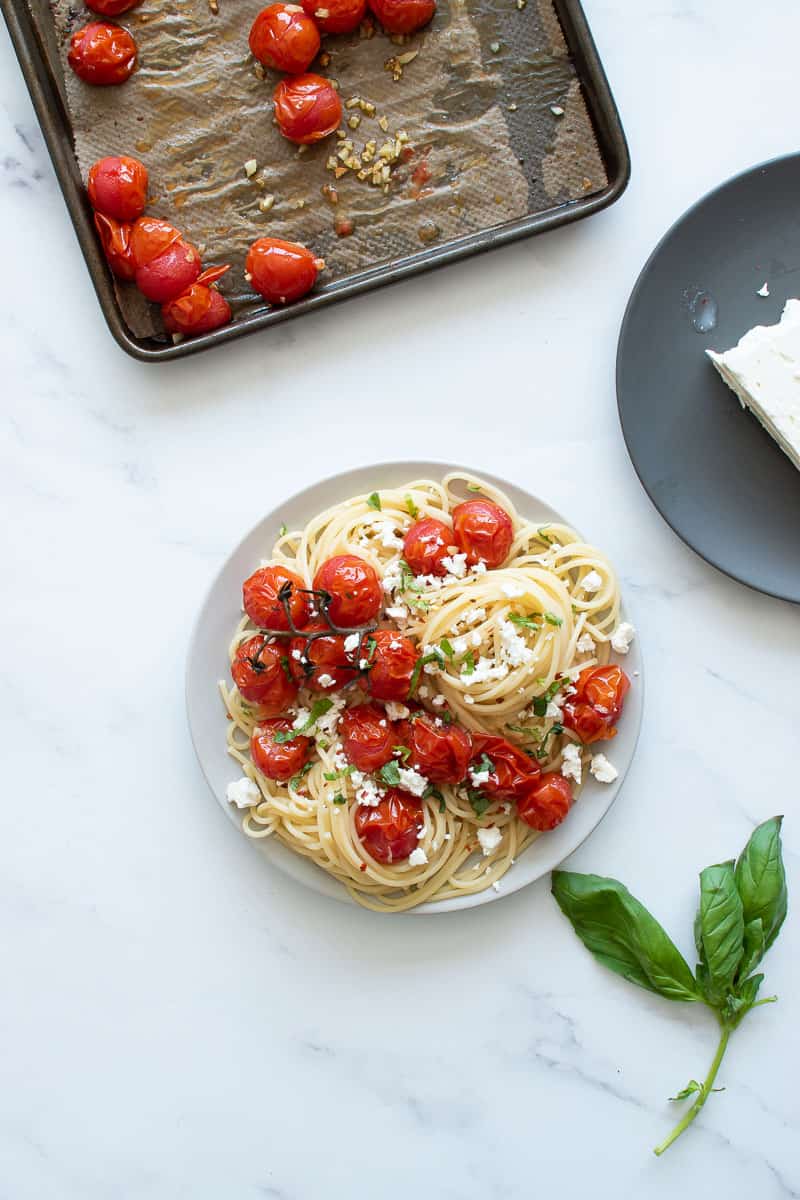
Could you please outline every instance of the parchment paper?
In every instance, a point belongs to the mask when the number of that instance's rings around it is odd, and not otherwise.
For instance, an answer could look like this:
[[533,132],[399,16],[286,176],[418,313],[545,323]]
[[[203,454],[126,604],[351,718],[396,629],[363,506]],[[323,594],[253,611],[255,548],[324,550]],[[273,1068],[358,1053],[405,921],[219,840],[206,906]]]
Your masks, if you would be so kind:
[[[280,135],[272,116],[271,94],[279,77],[255,67],[246,39],[263,0],[219,0],[216,14],[206,0],[174,0],[168,6],[148,0],[119,20],[134,33],[139,49],[139,67],[127,84],[114,88],[89,88],[65,65],[69,34],[91,16],[62,0],[30,0],[43,6],[38,17],[52,46],[58,47],[79,164],[84,175],[93,161],[106,154],[130,153],[147,164],[151,180],[148,212],[174,222],[202,251],[205,264],[232,263],[221,288],[238,312],[260,307],[243,277],[248,244],[266,234],[304,242],[327,261],[323,279],[339,278],[472,232],[490,228],[605,187],[607,180],[584,102],[551,0],[484,0],[441,0],[433,25],[399,45],[380,32],[322,39],[331,62],[310,68],[337,81],[343,102],[355,96],[376,105],[372,119],[358,109],[345,110],[344,127],[357,152],[371,138],[380,145],[403,129],[414,152],[407,163],[395,166],[388,194],[349,173],[337,181],[325,164],[341,145],[335,135],[301,153]],[[159,314],[129,285],[117,286],[125,318],[136,337],[162,336]],[[420,51],[396,81],[384,65],[389,57]],[[414,172],[423,160],[431,176],[421,187]],[[335,188],[339,204],[331,205],[321,191],[326,184]],[[338,236],[334,224],[350,220],[352,236]],[[347,119],[355,113],[362,118],[358,130],[349,129]],[[259,167],[249,179],[243,165],[253,159]],[[258,203],[271,195],[275,202],[265,213]],[[386,117],[388,134],[377,122]]]

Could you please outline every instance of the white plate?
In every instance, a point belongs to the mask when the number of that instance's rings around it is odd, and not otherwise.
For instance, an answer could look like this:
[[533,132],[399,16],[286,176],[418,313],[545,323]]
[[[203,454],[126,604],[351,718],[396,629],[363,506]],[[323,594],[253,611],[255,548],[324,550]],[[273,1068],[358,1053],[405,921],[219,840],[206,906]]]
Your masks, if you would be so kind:
[[[226,785],[240,775],[238,765],[226,754],[226,716],[218,689],[218,680],[229,678],[228,647],[232,633],[241,616],[241,585],[262,559],[268,556],[282,524],[297,529],[327,507],[357,494],[395,487],[419,478],[439,479],[452,470],[467,470],[506,492],[520,513],[539,524],[571,522],[542,501],[517,486],[478,469],[431,462],[403,462],[372,465],[345,472],[309,486],[274,509],[237,546],[214,579],[199,614],[189,645],[186,685],[187,710],[191,736],[202,770],[212,791],[229,818],[240,828],[241,812],[226,801]],[[643,694],[642,664],[636,640],[623,663],[632,680],[618,734],[613,743],[613,761],[620,774],[613,784],[601,784],[589,777],[567,819],[555,830],[541,835],[520,857],[501,880],[501,888],[422,905],[409,911],[420,914],[445,912],[493,902],[540,878],[558,865],[587,838],[610,808],[622,783],[634,753],[641,723]],[[354,903],[344,887],[314,864],[273,838],[247,841],[272,865],[316,892],[347,903]],[[602,537],[589,539],[602,548]]]

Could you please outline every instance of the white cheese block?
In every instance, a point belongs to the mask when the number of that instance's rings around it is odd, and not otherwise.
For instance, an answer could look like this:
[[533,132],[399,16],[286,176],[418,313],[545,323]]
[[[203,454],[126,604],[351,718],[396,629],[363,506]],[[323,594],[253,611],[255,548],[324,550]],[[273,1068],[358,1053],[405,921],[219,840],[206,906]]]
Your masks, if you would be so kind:
[[721,354],[710,350],[706,352],[723,379],[738,397],[742,406],[750,410],[796,466],[800,470],[800,300],[790,299],[786,305],[780,322],[772,326],[756,326],[744,335],[735,347]]

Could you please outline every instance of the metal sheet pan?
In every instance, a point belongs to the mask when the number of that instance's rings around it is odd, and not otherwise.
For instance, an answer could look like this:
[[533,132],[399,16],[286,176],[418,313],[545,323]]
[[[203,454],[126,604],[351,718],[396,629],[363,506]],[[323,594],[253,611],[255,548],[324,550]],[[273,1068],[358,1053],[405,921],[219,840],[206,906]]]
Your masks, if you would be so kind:
[[97,239],[74,151],[71,122],[63,97],[63,81],[53,63],[52,47],[45,46],[27,0],[0,0],[5,19],[103,312],[113,337],[126,352],[143,362],[165,361],[190,354],[406,277],[587,216],[611,204],[621,195],[629,179],[630,160],[621,122],[579,0],[553,0],[606,172],[607,185],[584,196],[531,212],[518,219],[473,232],[332,280],[304,299],[286,308],[261,308],[238,315],[233,325],[175,345],[153,337],[135,338],[126,324]]

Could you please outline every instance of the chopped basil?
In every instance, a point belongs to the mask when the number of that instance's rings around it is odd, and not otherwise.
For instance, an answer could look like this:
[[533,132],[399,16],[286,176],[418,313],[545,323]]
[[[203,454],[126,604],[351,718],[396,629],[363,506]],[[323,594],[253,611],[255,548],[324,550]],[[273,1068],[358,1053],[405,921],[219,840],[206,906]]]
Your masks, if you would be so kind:
[[383,782],[390,786],[399,786],[401,781],[398,765],[395,761],[389,761],[380,768],[378,775]]
[[282,744],[291,741],[310,730],[315,724],[319,717],[328,712],[333,706],[333,701],[324,697],[314,702],[308,718],[300,727],[276,732],[274,739],[276,743]]
[[418,583],[414,574],[406,561],[401,559],[398,565],[400,570],[401,577],[400,588],[403,592],[410,591],[421,592],[424,586]]
[[454,656],[454,650],[451,644],[447,638],[442,638],[439,644],[439,647],[448,659],[452,659]]
[[482,492],[482,486],[475,484],[467,484],[467,490],[471,492]]
[[532,707],[535,715],[541,717],[546,716],[547,707],[549,703],[563,686],[568,683],[568,679],[565,677],[553,681],[543,695],[534,699]]
[[494,773],[495,765],[485,752],[484,752],[478,762],[477,766],[472,769],[477,773],[480,773],[484,771],[488,771],[490,775]]
[[445,726],[450,726],[453,722],[453,718],[452,714],[449,709],[445,709],[441,715],[441,720]]
[[290,786],[297,788],[302,781],[303,777],[313,768],[313,761],[310,761],[305,764],[301,770],[290,779]]
[[435,799],[439,801],[439,812],[443,814],[446,810],[446,805],[441,791],[430,783],[425,790],[422,797],[424,799]]
[[540,627],[533,619],[517,613],[509,613],[508,618],[515,625],[536,630],[538,630]]
[[472,788],[468,788],[467,793],[470,804],[477,816],[482,816],[487,810],[490,803],[489,798],[477,789]]
[[544,732],[539,745],[536,751],[536,755],[537,759],[543,759],[547,757],[547,742],[551,735],[556,736],[563,734],[564,730],[564,726],[560,723],[556,721],[550,729]]
[[290,664],[288,656],[284,655],[280,657],[280,664],[288,680],[293,683],[294,679],[290,668]]
[[378,511],[382,511],[382,506],[379,494],[377,492],[373,492],[367,499],[368,506]]
[[420,677],[423,667],[429,663],[436,662],[440,667],[444,667],[444,660],[441,654],[437,650],[433,650],[428,654],[417,659],[411,678],[409,686],[409,696],[413,695],[419,682]]
[[346,802],[346,798],[341,793],[337,793],[333,799],[333,803],[339,805],[344,805]]
[[474,673],[475,667],[475,662],[473,653],[470,649],[467,653],[461,664],[461,674],[470,675]]
[[288,526],[285,523],[281,524],[279,533],[281,537],[285,536],[288,531]]
[[562,626],[563,622],[563,619],[548,611],[544,613],[544,617],[548,624],[558,627]]
[[537,536],[539,540],[543,541],[549,545],[552,545],[553,539],[544,532],[544,527],[537,529]]
[[411,750],[409,747],[401,745],[395,745],[393,748],[393,753],[400,757],[403,763],[406,763],[411,754]]
[[407,510],[412,519],[416,520],[419,510],[411,495],[407,494],[405,497],[405,502]]

